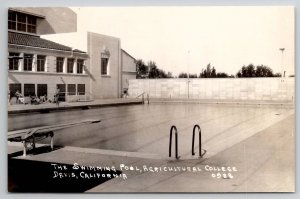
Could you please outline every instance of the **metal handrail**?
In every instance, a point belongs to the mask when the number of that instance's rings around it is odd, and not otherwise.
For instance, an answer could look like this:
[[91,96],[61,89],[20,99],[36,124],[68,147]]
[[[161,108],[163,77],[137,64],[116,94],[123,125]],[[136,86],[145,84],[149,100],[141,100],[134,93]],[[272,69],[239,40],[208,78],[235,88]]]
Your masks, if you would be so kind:
[[149,105],[149,94],[147,92],[147,101]]
[[144,96],[145,92],[142,93],[135,98],[140,98],[138,97],[142,96],[142,102],[144,105]]
[[201,129],[199,125],[194,125],[193,131],[192,144],[192,153],[193,157],[195,155],[194,148],[195,132],[196,128],[198,128],[199,136],[199,157],[201,157],[201,158],[205,155],[206,151],[206,150],[203,149],[204,152],[202,154],[202,138]]
[[142,93],[135,98],[139,98],[141,96],[145,97],[144,96],[145,92]]
[[171,157],[172,140],[173,128],[175,131],[175,155],[176,159],[179,159],[178,152],[178,135],[176,126],[173,125],[170,130],[170,134],[169,147],[169,157]]

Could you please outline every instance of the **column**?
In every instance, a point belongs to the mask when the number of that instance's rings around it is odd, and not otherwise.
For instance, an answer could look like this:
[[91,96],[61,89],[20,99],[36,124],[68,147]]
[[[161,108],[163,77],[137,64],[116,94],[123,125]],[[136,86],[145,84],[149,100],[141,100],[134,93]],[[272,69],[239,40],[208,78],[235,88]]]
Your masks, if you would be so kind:
[[33,54],[32,67],[32,71],[35,72],[37,71],[37,54]]
[[23,59],[20,59],[18,63],[18,71],[24,71],[24,67],[22,66],[24,66],[24,53],[20,53],[20,57],[22,57]]
[[74,58],[73,69],[73,74],[77,74],[77,58]]
[[64,57],[63,69],[63,73],[67,73],[67,59],[68,58]]
[[86,66],[86,60],[83,60],[83,69],[82,74],[86,74],[86,70],[84,70],[89,68]]
[[48,60],[50,57],[49,56],[45,56],[45,61],[44,68],[44,72],[48,72]]

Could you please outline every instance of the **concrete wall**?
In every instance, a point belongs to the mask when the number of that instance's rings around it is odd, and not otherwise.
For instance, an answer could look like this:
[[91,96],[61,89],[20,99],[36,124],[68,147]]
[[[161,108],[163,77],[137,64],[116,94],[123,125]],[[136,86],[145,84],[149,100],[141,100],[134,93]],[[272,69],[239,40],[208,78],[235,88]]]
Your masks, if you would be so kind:
[[128,89],[129,85],[129,80],[136,79],[136,63],[135,59],[126,52],[127,51],[122,50],[121,52],[122,72],[122,92],[124,89]]
[[136,79],[136,74],[134,73],[129,73],[123,72],[122,75],[122,90],[126,89],[124,88],[128,89],[129,87],[129,81],[132,80]]
[[38,19],[37,24],[37,34],[39,35],[52,34],[61,33],[76,32],[77,30],[77,17],[76,13],[69,8],[65,7],[13,7],[12,9],[23,11],[39,15],[45,16],[45,19]]
[[[112,98],[117,98],[121,96],[121,58],[120,40],[117,38],[99,34],[95,33],[88,32],[88,53],[90,58],[88,64],[90,69],[91,79],[91,88],[90,92],[91,92],[95,99]],[[101,75],[101,53],[105,53],[106,50],[110,53],[109,60],[108,68],[109,74],[107,75]]]
[[283,83],[280,78],[209,78],[205,78],[201,79],[190,79],[190,82],[186,79],[145,79],[129,80],[129,93],[130,97],[135,97],[144,92],[148,93],[151,98],[178,98],[187,99],[189,94],[189,99],[204,99],[227,100],[260,100],[283,101],[293,101],[295,96],[294,91],[294,78],[286,78]]

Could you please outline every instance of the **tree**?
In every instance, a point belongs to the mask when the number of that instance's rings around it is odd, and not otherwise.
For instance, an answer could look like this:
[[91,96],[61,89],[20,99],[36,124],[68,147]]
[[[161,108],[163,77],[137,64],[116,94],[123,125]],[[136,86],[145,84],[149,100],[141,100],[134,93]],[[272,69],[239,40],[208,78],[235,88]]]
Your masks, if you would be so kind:
[[229,77],[229,75],[223,72],[219,73],[217,73],[215,67],[212,67],[211,69],[211,64],[209,63],[206,67],[206,69],[202,69],[202,71],[199,76],[199,78],[216,78],[216,77],[220,78],[224,78]]
[[255,77],[255,68],[253,64],[250,64],[246,67],[246,71],[247,77]]
[[[274,77],[275,75],[273,73],[272,69],[267,66],[261,65],[255,67],[253,64],[250,64],[247,66],[244,65],[237,73],[236,76],[239,77]],[[278,75],[278,74],[279,73],[275,74]],[[281,77],[280,73],[279,74]]]
[[136,77],[138,79],[147,78],[149,74],[148,73],[148,67],[149,66],[145,65],[145,63],[140,59],[136,61],[136,72],[137,70]]
[[148,62],[149,72],[149,78],[157,78],[159,77],[159,73],[160,73],[158,68],[157,67],[155,62],[154,61],[150,61]]
[[216,70],[213,66],[211,73],[211,77],[213,78],[217,77]]
[[218,78],[225,78],[229,77],[228,74],[227,74],[223,72],[219,72],[221,73],[217,73],[216,76]]
[[167,73],[167,78],[173,78],[172,73],[170,72]]
[[212,73],[210,62],[206,67],[206,69],[202,70],[201,74],[200,72],[200,77],[203,78],[210,78],[211,77],[211,73]]
[[275,72],[274,77],[281,77],[281,73],[276,73]]
[[266,66],[262,65],[256,67],[256,73],[255,71],[256,77],[273,77],[274,75],[272,69]]
[[189,78],[197,78],[197,74],[189,74]]
[[156,65],[157,64],[153,61],[149,61],[148,63],[149,71],[149,78],[155,79],[158,78],[168,78],[172,77],[172,75],[169,71],[168,74],[163,70],[158,68]]
[[209,63],[206,68],[206,75],[208,78],[211,77],[211,72],[212,74],[211,67],[210,63]]
[[178,78],[187,78],[188,77],[187,73],[181,72],[178,76]]

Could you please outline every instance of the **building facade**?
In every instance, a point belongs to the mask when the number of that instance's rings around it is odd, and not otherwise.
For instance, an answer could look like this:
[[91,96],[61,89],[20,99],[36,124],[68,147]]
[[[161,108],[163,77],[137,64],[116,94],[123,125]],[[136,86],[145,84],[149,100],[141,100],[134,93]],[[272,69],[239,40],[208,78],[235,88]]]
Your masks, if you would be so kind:
[[[76,32],[76,14],[71,10],[67,8],[18,8],[16,9],[9,9],[8,14],[8,80],[10,96],[14,100],[17,91],[26,97],[33,96],[45,96],[49,99],[53,98],[56,92],[59,90],[59,101],[72,101],[96,99],[111,98],[118,98],[122,96],[123,82],[122,78],[134,78],[135,70],[135,65],[134,58],[121,49],[121,44],[120,39],[95,33],[87,33],[87,53],[40,37],[40,35],[61,33]],[[131,77],[123,76],[123,67],[126,67],[125,72],[130,72]]]
[[122,49],[121,51],[122,75],[122,89],[123,95],[128,95],[129,83],[130,80],[136,79],[136,59],[127,52],[126,51]]

